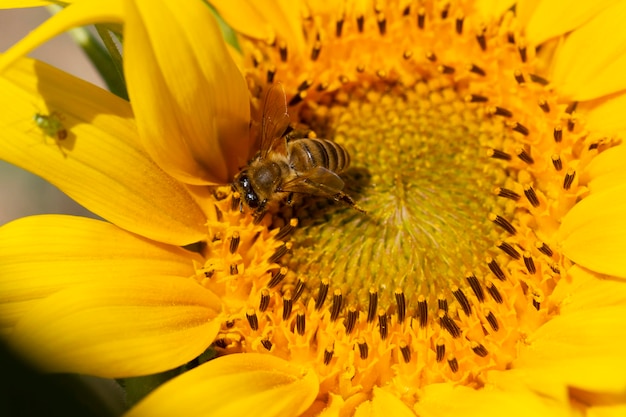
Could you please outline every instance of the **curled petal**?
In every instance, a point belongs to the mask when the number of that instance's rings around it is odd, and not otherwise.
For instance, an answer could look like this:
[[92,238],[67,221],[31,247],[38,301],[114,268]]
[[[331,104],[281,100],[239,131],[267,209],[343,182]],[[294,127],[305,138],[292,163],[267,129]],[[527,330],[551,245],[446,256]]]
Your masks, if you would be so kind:
[[[588,100],[626,89],[626,79],[623,75],[626,71],[626,33],[623,29],[623,19],[626,14],[626,2],[617,2],[613,5],[605,9],[586,24],[573,32],[557,50],[552,77],[559,91],[575,100]],[[593,51],[593,53],[581,53],[581,51]]]
[[189,417],[213,415],[237,417],[251,415],[259,417],[280,416],[298,416],[312,404],[319,390],[319,384],[315,371],[273,356],[254,353],[244,353],[224,356],[209,362],[170,381],[159,388],[127,413],[124,417],[149,416],[155,417],[176,415],[180,411],[181,403],[185,408],[185,415]]
[[[526,25],[526,36],[533,44],[539,44],[544,42],[551,38],[565,34],[581,26],[608,7],[617,2],[616,0],[583,1],[573,2],[565,0],[545,0],[543,1],[522,1],[523,17],[525,22],[528,18]],[[526,3],[531,3],[534,7],[532,13],[527,17],[525,11],[531,6]]]
[[27,59],[22,59],[0,77],[0,120],[2,145],[0,149],[0,158],[34,173],[55,185],[75,200],[98,215],[125,229],[162,242],[184,245],[201,240],[205,234],[206,217],[183,184],[170,177],[154,163],[137,142],[137,133],[129,103],[101,89],[45,64]]
[[482,417],[500,417],[506,409],[506,416],[519,417],[525,417],[529,415],[547,417],[562,417],[571,416],[569,404],[564,405],[551,404],[528,389],[516,386],[508,386],[502,387],[487,386],[480,389],[475,389],[461,385],[456,386],[448,383],[428,385],[415,406],[415,410],[420,417],[440,417],[451,416]]
[[608,307],[572,311],[552,319],[535,332],[527,341],[527,346],[522,350],[514,365],[528,380],[543,386],[544,391],[560,387],[564,394],[566,387],[573,387],[581,390],[619,394],[626,392],[626,358],[623,353],[626,349],[626,335],[621,331],[625,326],[626,308],[622,304]]
[[68,287],[91,282],[107,282],[111,276],[131,280],[137,277],[166,274],[184,277],[194,275],[192,260],[200,257],[180,248],[155,242],[127,232],[109,223],[80,217],[57,215],[43,215],[19,219],[0,227],[0,327],[12,327],[27,312],[42,299]]
[[[252,2],[243,0],[226,1],[222,0],[215,0],[210,2],[218,10],[222,18],[238,32],[250,37],[263,40],[272,40],[277,37],[288,44],[289,50],[296,54],[303,54],[305,45],[303,34],[298,22],[301,20],[303,4],[300,0],[264,0]],[[325,6],[322,4],[312,5],[317,9]]]
[[515,4],[515,0],[477,0],[474,2],[476,8],[482,17],[486,19],[491,18],[499,19],[504,12],[509,9]]
[[353,417],[385,417],[389,416],[400,417],[415,417],[415,413],[396,396],[382,389],[375,387],[373,391],[373,399],[363,403],[358,407]]
[[[587,126],[590,131],[603,133],[607,135],[623,134],[626,130],[626,120],[623,116],[626,112],[626,94],[618,94],[613,97],[605,98],[600,100],[599,104],[587,110]],[[584,103],[581,103],[581,111],[586,111]]]
[[593,271],[626,279],[626,259],[623,255],[623,249],[626,245],[626,198],[626,185],[622,184],[610,188],[605,191],[592,194],[573,207],[563,219],[559,232],[563,253],[578,264]]
[[626,415],[626,404],[613,404],[609,405],[590,407],[585,414],[589,417],[621,417]]
[[113,378],[143,375],[161,372],[183,364],[201,354],[212,342],[220,328],[221,322],[218,318],[221,310],[221,303],[219,298],[192,279],[168,276],[146,276],[129,279],[110,276],[105,280],[72,286],[56,293],[38,303],[23,316],[7,339],[10,346],[22,354],[45,371],[80,373]]
[[182,0],[177,2],[137,0],[128,3],[125,31],[125,73],[141,140],[148,152],[165,171],[181,181],[191,184],[205,184],[228,183],[246,161],[249,151],[249,95],[245,81],[230,55],[214,18],[206,5],[196,0]]
[[559,306],[561,314],[602,307],[626,304],[626,280],[619,278],[607,276],[601,276],[575,264],[567,273],[569,278],[560,280],[550,298]]
[[232,59],[213,16],[205,3],[193,0],[171,1],[121,0],[103,2],[91,0],[82,0],[72,4],[47,21],[0,57],[0,71],[13,62],[47,40],[73,27],[94,23],[115,22],[125,23],[124,59],[125,73],[142,143],[155,161],[167,172],[179,180],[191,184],[212,184],[229,182],[241,166],[245,165],[250,147],[249,126],[249,99],[246,83]]
[[626,161],[626,145],[619,145],[604,151],[593,159],[582,174],[581,178],[587,181],[592,194],[596,194],[600,192],[609,191],[626,183],[626,164],[623,162]]

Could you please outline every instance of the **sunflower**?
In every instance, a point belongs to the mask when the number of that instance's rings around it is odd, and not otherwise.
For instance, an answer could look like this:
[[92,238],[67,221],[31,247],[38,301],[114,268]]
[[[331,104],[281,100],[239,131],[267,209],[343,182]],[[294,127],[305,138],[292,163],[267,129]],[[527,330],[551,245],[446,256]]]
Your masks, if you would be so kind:
[[[169,381],[129,411],[127,415],[385,415],[527,415],[616,414],[626,409],[626,339],[622,334],[626,314],[623,252],[626,236],[624,193],[623,90],[620,18],[626,10],[625,1],[570,5],[562,2],[480,2],[212,2],[223,18],[239,33],[240,51],[225,45],[209,8],[195,0],[74,2],[1,58],[2,67],[49,37],[78,24],[107,21],[124,22],[124,67],[130,103],[37,62],[20,59],[3,73],[2,158],[41,175],[107,221],[58,216],[23,218],[0,228],[1,323],[7,341],[44,370],[120,378],[164,371],[190,362],[211,345],[218,357]],[[340,201],[305,194],[290,205],[273,201],[261,217],[228,185],[256,151],[264,117],[276,106],[286,106],[291,122],[289,141],[329,138],[348,152],[353,163],[342,174],[344,190],[364,212]],[[33,123],[33,100],[60,119],[54,131]],[[283,104],[263,103],[268,90],[279,81],[286,92]]]

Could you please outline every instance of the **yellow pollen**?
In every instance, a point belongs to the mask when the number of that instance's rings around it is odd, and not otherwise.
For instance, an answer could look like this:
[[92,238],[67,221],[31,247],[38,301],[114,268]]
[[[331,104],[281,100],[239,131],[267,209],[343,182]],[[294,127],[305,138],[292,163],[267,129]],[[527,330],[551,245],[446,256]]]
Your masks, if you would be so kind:
[[225,188],[216,192],[214,216],[210,222],[205,264],[198,266],[198,281],[223,297],[230,318],[215,341],[220,353],[263,352],[312,366],[320,377],[320,399],[334,393],[346,399],[383,385],[411,405],[425,385],[449,380],[479,388],[481,372],[508,369],[526,335],[559,312],[549,296],[569,263],[551,239],[561,218],[586,191],[578,184],[581,165],[612,144],[588,139],[575,106],[563,101],[549,89],[547,81],[534,73],[535,50],[515,33],[510,16],[499,26],[482,24],[460,2],[448,1],[444,6],[400,7],[393,1],[381,3],[373,10],[329,16],[310,11],[301,23],[308,42],[304,60],[285,40],[245,43],[250,68],[249,81],[256,103],[269,83],[280,80],[287,91],[293,130],[288,137],[317,137],[334,140],[349,152],[352,166],[342,175],[346,191],[366,213],[325,198],[305,196],[293,205],[274,208],[258,219],[241,203],[241,196]]

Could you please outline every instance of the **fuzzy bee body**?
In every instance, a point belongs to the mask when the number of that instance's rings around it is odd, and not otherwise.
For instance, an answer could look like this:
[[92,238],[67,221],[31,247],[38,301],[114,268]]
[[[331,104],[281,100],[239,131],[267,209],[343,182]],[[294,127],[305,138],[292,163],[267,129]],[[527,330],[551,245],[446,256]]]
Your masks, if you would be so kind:
[[343,172],[349,167],[350,161],[350,157],[347,151],[340,145],[334,142],[323,139],[303,139],[294,139],[287,143],[289,158],[292,168],[299,172],[304,172],[319,166],[325,168],[338,174]]
[[361,211],[350,197],[343,192],[344,182],[338,175],[346,170],[350,163],[349,153],[340,145],[330,140],[306,138],[286,139],[285,132],[289,124],[289,118],[285,93],[280,84],[274,84],[268,91],[264,102],[261,135],[261,146],[259,151],[246,167],[245,167],[234,177],[233,188],[241,194],[243,201],[258,214],[263,212],[269,202],[290,199],[291,194],[303,194],[324,196],[338,201],[342,201]]

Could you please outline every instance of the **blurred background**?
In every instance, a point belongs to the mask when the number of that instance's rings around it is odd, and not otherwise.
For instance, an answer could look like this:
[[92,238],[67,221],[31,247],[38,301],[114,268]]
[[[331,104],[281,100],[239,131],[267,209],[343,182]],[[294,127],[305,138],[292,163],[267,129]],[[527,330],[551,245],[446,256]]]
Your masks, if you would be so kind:
[[[70,199],[57,189],[40,178],[0,160],[0,188],[2,195],[0,199],[0,225],[20,217],[37,214],[61,213],[90,216],[89,212]],[[87,81],[102,87],[104,84],[98,74],[79,47],[74,42],[69,35],[63,34],[42,46],[30,54],[31,57],[41,60]],[[5,51],[11,46],[48,18],[51,14],[45,7],[11,10],[0,10],[0,51]]]

